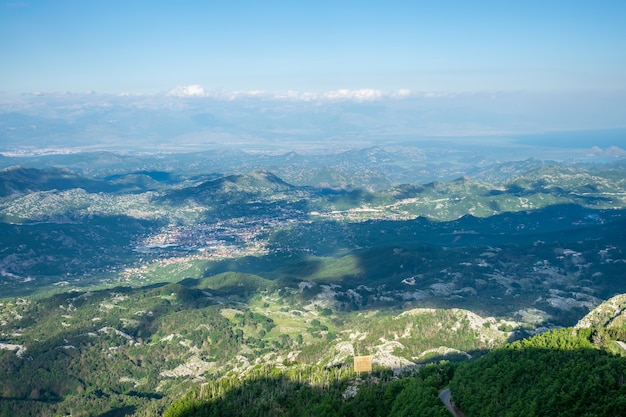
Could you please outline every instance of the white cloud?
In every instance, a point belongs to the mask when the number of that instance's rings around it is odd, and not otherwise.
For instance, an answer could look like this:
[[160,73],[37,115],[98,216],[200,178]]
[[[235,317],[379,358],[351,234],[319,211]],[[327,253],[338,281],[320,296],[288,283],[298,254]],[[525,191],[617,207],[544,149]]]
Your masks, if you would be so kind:
[[391,94],[393,95],[390,96],[397,98],[405,98],[410,96],[414,94],[408,89],[401,89]]
[[308,101],[373,101],[381,99],[389,99],[387,98],[397,99],[408,98],[416,94],[407,89],[403,89],[396,91],[387,91],[367,88],[365,89],[340,89],[321,93],[305,92],[301,92],[290,90],[285,93],[276,93],[270,96],[274,99]]
[[334,100],[347,100],[366,101],[370,101],[379,99],[388,95],[381,90],[373,89],[359,89],[357,90],[341,89],[338,90],[332,91],[324,94],[322,97],[327,99]]
[[234,100],[246,98],[252,98],[270,100],[301,101],[355,101],[359,102],[380,100],[381,99],[402,99],[417,96],[417,94],[407,89],[402,89],[395,91],[388,91],[368,88],[360,89],[340,89],[321,93],[290,90],[283,92],[272,92],[261,90],[237,91],[223,92],[225,91],[208,91],[199,85],[188,85],[186,86],[178,86],[174,88],[167,93],[168,96],[182,97],[207,97],[225,100]]
[[171,96],[184,97],[202,97],[206,96],[205,90],[202,86],[194,84],[195,85],[178,86],[169,91],[167,95]]

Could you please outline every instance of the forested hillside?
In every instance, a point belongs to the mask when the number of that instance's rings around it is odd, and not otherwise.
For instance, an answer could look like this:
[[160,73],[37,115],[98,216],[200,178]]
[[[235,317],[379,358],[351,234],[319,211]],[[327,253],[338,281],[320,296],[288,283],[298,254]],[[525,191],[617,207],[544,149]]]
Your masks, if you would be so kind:
[[618,349],[618,354],[612,353],[619,341],[626,339],[626,328],[617,329],[589,328],[555,330],[527,340],[519,341],[495,350],[478,359],[461,364],[456,370],[451,383],[452,396],[456,404],[469,416],[600,416],[621,416],[626,408],[626,361],[622,345]]
[[[476,359],[454,364],[445,361],[423,367],[418,372],[395,375],[389,372],[379,372],[358,379],[351,371],[340,368],[331,372],[318,370],[293,372],[265,369],[241,379],[203,383],[172,404],[165,414],[169,417],[243,416],[287,415],[292,416],[337,416],[442,417],[451,415],[438,396],[446,386],[450,386],[454,406],[461,416],[593,416],[604,417],[621,415],[626,406],[626,358],[623,350],[617,354],[609,352],[626,336],[626,329],[588,328],[584,329],[564,328],[505,345]],[[320,380],[315,377],[320,372],[327,377]]]
[[[445,417],[450,414],[438,397],[439,392],[450,380],[453,370],[451,364],[427,365],[417,373],[395,376],[390,372],[381,371],[359,378],[348,369],[325,370],[313,369],[307,372],[283,372],[276,370],[265,370],[240,380],[223,380],[219,384],[210,382],[201,386],[175,402],[163,416],[170,417],[250,416],[254,417],[275,416],[342,416],[404,417],[413,416]],[[323,379],[317,380],[321,374]]]

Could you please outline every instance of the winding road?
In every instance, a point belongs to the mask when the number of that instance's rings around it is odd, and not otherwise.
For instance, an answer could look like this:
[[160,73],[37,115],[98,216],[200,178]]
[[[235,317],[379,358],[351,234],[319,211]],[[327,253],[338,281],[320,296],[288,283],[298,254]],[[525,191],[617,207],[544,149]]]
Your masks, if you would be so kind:
[[439,397],[449,411],[456,417],[461,417],[455,410],[451,403],[451,394],[450,389],[446,389],[441,392],[440,391]]

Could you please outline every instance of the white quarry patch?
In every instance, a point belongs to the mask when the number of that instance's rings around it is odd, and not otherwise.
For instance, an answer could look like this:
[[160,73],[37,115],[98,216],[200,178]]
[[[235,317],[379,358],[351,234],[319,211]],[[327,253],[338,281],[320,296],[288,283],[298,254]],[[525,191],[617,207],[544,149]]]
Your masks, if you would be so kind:
[[581,292],[572,292],[573,297],[578,300],[586,300],[590,302],[595,306],[599,305],[599,304],[603,301],[598,298],[588,294]]
[[193,343],[191,340],[187,339],[183,339],[178,342],[178,344],[182,346],[190,349],[190,351],[196,349],[197,349],[193,344]]
[[231,370],[235,371],[239,371],[242,372],[251,367],[250,361],[246,358],[247,357],[240,355],[236,355],[235,360],[239,363]]
[[353,386],[348,386],[342,395],[342,397],[344,400],[355,397],[357,395],[358,391],[358,387],[355,385]]
[[119,378],[120,383],[130,383],[135,387],[146,384],[144,383],[146,382],[138,381],[137,379],[129,378],[131,377],[126,377],[124,376]]
[[[413,329],[414,328],[413,323],[409,323],[405,329],[402,335],[399,336],[399,338],[409,338]],[[396,334],[396,338],[398,338],[397,336]]]
[[334,284],[330,283],[332,284],[322,285],[320,286],[324,287],[328,287],[332,290],[338,289],[341,288],[341,285],[337,284]]
[[123,327],[133,327],[138,325],[139,323],[137,320],[124,318],[120,318],[120,320],[122,323]]
[[350,341],[351,340],[356,340],[360,341],[364,340],[367,336],[367,333],[361,332],[357,330],[354,332],[349,334]]
[[607,246],[606,248],[598,251],[598,255],[600,255],[602,259],[606,259],[611,251],[613,251],[618,248],[614,246]]
[[549,265],[547,260],[544,260],[542,264],[537,264],[538,266],[533,266],[533,272],[544,275],[551,278],[562,278],[563,276],[558,267]]
[[458,314],[465,315],[469,322],[471,328],[476,331],[480,331],[484,330],[484,326],[485,322],[495,323],[495,319],[491,318],[485,319],[478,315],[472,312],[467,310],[457,309],[450,309],[454,314]]
[[298,287],[301,291],[305,289],[306,288],[311,288],[315,286],[316,284],[312,282],[304,281],[298,283]]
[[355,355],[354,347],[351,342],[344,341],[337,343],[333,348],[332,353],[334,356],[325,365],[329,367],[341,363],[345,362],[346,359]]
[[[470,323],[470,327],[477,332],[481,341],[486,342],[493,342],[501,340],[505,337],[505,333],[497,329],[498,321],[493,317],[488,317],[484,318],[468,310],[458,310],[465,314]],[[487,323],[489,327],[485,327]],[[512,324],[516,326],[516,323]]]
[[132,343],[132,344],[137,343],[131,336],[123,332],[112,327],[107,326],[102,328],[98,330],[100,333],[104,333],[108,335],[113,334],[120,336]]
[[347,289],[346,293],[350,298],[356,300],[354,301],[359,302],[363,299],[362,295],[355,291],[351,289]]
[[300,352],[301,351],[290,351],[287,357],[288,362],[289,361],[293,361],[297,360],[298,356]]
[[11,278],[17,280],[22,279],[22,277],[9,272],[3,269],[0,269],[0,275],[6,277]]
[[172,370],[162,371],[159,375],[167,378],[190,377],[197,379],[204,379],[203,374],[211,369],[215,367],[215,362],[208,362],[204,361],[197,356],[191,356],[185,363],[178,366]]
[[113,293],[111,297],[111,300],[112,302],[117,304],[119,302],[123,301],[128,300],[128,296],[118,293]]
[[174,338],[178,338],[183,336],[179,334],[170,334],[160,339],[161,343],[162,342],[172,341]]
[[470,328],[477,333],[478,338],[485,343],[494,342],[503,339],[504,333],[498,330],[497,327],[498,320],[492,317],[484,318],[470,311],[462,309],[450,309],[449,312],[453,313],[456,320],[452,326],[452,330],[456,331],[462,328],[464,319],[467,320]]
[[626,294],[621,294],[613,297],[601,304],[591,311],[577,323],[576,327],[580,328],[596,326],[604,326],[609,323],[614,319],[623,314],[626,309]]
[[408,277],[410,278],[406,278],[401,281],[404,284],[414,286],[416,282],[415,277]]
[[276,362],[276,359],[278,356],[276,352],[270,352],[260,357],[262,358],[258,358],[255,360],[255,364],[264,363],[262,364],[267,364]]
[[[325,307],[331,307],[336,304],[335,295],[336,297],[337,293],[334,289],[340,287],[336,285],[319,285],[322,291],[313,299],[311,303],[305,306],[304,309],[309,310],[314,310],[316,306]],[[298,285],[305,284],[311,284],[307,282],[302,282]]]
[[525,308],[527,309],[522,309],[515,312],[514,315],[520,317],[520,321],[524,323],[534,324],[538,324],[546,321],[551,316],[547,312],[534,308]]
[[586,300],[578,300],[574,298],[564,297],[555,294],[551,294],[552,296],[545,301],[552,306],[561,310],[570,310],[576,307],[583,307],[591,309],[597,304],[593,302]]
[[240,354],[244,355],[247,354],[254,354],[254,352],[249,346],[244,344],[240,348]]
[[108,311],[116,307],[124,310],[127,308],[125,307],[116,305],[120,302],[128,299],[128,296],[121,294],[116,293],[112,295],[109,301],[110,302],[104,302],[100,303],[99,308],[104,311]]
[[0,341],[0,350],[8,350],[15,351],[17,356],[21,358],[22,358],[25,351],[26,351],[26,347],[22,346],[24,345],[13,344],[1,343]]
[[397,349],[404,349],[404,345],[397,341],[384,341],[382,345],[378,345],[373,348],[372,363],[396,370],[403,369],[401,368],[416,366],[416,364],[404,358],[394,355],[393,352]]

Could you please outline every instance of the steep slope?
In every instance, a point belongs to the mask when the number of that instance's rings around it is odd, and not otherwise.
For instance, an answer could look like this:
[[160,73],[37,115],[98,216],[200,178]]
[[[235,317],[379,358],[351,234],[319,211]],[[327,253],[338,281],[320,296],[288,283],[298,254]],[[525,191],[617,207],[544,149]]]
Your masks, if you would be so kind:
[[103,181],[92,180],[82,177],[67,169],[41,169],[27,168],[19,166],[14,166],[0,170],[0,197],[5,197],[15,194],[26,194],[37,191],[58,190],[65,190],[77,188],[83,188],[92,191],[111,191],[113,187]]
[[284,198],[290,194],[298,191],[298,188],[287,183],[272,173],[265,171],[261,171],[248,174],[243,174],[231,175],[206,181],[198,185],[182,189],[172,191],[166,194],[165,198],[170,200],[183,202],[190,199],[205,204],[210,204],[216,202],[233,204],[234,203],[244,203],[257,198],[262,198],[268,200],[275,200]]
[[626,322],[626,294],[619,294],[600,304],[579,321],[576,327],[581,328],[599,327],[604,328],[618,328],[623,327]]
[[521,416],[613,416],[622,414],[626,403],[626,358],[608,352],[598,343],[597,332],[593,329],[578,329],[566,328],[549,332],[499,348],[478,359],[464,363],[456,370],[450,386],[454,403],[468,415],[479,417],[500,415]]
[[148,172],[116,176],[102,180],[83,176],[64,168],[48,168],[44,169],[28,168],[21,166],[13,166],[0,170],[0,198],[5,197],[13,198],[30,194],[34,192],[51,191],[66,191],[76,189],[80,189],[90,193],[133,193],[141,191],[156,190],[162,187],[162,183],[153,177],[157,174]]

